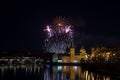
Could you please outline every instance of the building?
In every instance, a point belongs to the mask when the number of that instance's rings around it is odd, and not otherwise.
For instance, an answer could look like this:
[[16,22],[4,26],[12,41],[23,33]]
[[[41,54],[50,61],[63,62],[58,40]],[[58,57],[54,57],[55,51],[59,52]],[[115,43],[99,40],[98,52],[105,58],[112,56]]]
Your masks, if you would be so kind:
[[53,57],[53,62],[67,63],[78,63],[82,60],[87,60],[88,58],[86,51],[83,46],[81,47],[80,52],[81,53],[75,53],[75,48],[73,42],[71,43],[70,52],[66,54],[54,54]]

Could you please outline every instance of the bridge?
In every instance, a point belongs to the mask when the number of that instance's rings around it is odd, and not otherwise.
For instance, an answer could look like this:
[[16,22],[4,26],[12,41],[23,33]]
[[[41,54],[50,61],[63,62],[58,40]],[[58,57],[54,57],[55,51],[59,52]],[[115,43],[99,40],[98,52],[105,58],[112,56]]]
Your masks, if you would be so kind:
[[4,57],[0,58],[0,64],[24,64],[22,65],[27,64],[40,64],[44,62],[44,60],[39,57],[38,58],[34,57]]

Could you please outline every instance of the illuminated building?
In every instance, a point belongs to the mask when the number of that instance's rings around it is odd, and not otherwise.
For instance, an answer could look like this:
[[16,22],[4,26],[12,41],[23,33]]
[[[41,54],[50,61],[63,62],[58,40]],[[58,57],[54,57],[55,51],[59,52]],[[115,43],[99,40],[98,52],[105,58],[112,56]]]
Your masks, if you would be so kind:
[[71,54],[62,54],[64,55],[58,54],[54,54],[53,57],[53,62],[57,62],[66,63],[78,63],[82,60],[87,60],[88,58],[86,51],[82,45],[82,49],[81,47],[80,52],[79,54],[75,54],[75,50],[73,42],[71,43],[70,52],[69,53]]
[[75,54],[75,50],[73,42],[72,42],[70,50],[70,62],[73,63],[74,62]]

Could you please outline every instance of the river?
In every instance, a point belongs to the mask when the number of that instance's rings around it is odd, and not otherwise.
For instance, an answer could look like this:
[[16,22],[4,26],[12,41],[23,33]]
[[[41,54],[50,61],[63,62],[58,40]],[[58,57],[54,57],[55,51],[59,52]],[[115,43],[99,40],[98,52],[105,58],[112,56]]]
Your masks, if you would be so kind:
[[29,66],[25,65],[21,65],[15,66],[9,65],[11,66],[7,66],[3,65],[5,66],[0,66],[0,80],[118,80],[118,78],[116,78],[120,76],[116,76],[115,76],[103,73],[103,75],[101,71],[100,73],[93,71],[84,69],[80,66],[59,66],[43,65],[38,66],[36,65],[32,66],[28,65]]

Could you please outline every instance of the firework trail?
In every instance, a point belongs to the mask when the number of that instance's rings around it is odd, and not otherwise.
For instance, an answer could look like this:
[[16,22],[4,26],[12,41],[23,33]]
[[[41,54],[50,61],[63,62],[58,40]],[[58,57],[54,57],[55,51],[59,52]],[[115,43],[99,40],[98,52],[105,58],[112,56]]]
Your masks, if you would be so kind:
[[45,40],[45,47],[47,52],[56,53],[66,53],[66,49],[70,47],[71,41],[73,37],[73,33],[72,26],[70,25],[65,24],[65,22],[61,20],[57,20],[57,24],[51,25],[47,25],[45,29],[43,30],[48,33],[46,34],[48,35],[46,39]]

